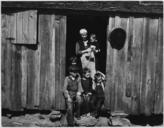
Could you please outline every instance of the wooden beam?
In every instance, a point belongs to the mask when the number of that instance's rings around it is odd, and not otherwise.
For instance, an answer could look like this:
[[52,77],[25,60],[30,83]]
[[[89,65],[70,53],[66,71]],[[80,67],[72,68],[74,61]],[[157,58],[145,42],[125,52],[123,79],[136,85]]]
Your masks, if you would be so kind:
[[134,1],[129,2],[127,1],[95,1],[87,2],[89,1],[71,2],[72,1],[65,2],[59,1],[61,2],[9,2],[5,1],[7,2],[2,2],[2,8],[24,8],[43,9],[57,9],[61,10],[65,9],[70,10],[78,10],[97,11],[101,12],[105,11],[116,12],[137,13],[147,13],[162,14],[163,12],[163,3],[159,1],[157,5],[156,2],[152,2],[151,4],[141,4],[140,2]]

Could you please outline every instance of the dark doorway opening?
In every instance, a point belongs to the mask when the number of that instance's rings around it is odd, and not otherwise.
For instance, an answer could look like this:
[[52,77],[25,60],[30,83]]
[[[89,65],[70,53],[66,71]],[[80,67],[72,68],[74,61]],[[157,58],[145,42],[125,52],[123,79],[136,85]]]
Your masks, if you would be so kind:
[[75,48],[76,42],[80,39],[79,30],[82,28],[86,28],[88,32],[88,38],[91,33],[95,33],[100,44],[100,47],[101,51],[98,56],[99,62],[99,70],[104,73],[105,73],[106,69],[106,43],[107,37],[106,39],[107,32],[107,28],[108,18],[105,16],[101,16],[83,15],[73,15],[71,16],[67,16],[67,32],[66,57],[66,74],[68,74],[68,70],[67,70],[69,65],[69,61],[70,57],[75,56]]

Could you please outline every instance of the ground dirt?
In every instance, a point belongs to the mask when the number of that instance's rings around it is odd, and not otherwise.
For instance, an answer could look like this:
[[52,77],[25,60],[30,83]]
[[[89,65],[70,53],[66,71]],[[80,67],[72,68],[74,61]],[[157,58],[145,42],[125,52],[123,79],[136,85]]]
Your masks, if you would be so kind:
[[[62,116],[54,121],[54,115],[57,113],[51,112],[49,113],[44,114],[42,113],[33,113],[35,114],[29,113],[27,115],[27,113],[19,115],[20,114],[16,115],[8,114],[2,115],[1,122],[2,126],[7,127],[60,127],[67,126],[66,115],[67,114],[59,113],[57,114]],[[76,122],[78,125],[76,126],[98,126],[96,127],[103,126],[163,126],[163,123],[157,123],[153,125],[150,123],[148,124],[147,122],[145,123],[136,122],[136,120],[139,121],[139,119],[137,119],[142,117],[138,117],[135,121],[133,116],[133,118],[120,117],[117,116],[108,118],[106,117],[101,117],[97,118],[97,119],[90,116],[86,116],[88,117],[82,117],[81,120],[76,121]],[[153,119],[152,121],[149,122],[153,122]],[[163,121],[163,116],[162,119]],[[90,120],[91,122],[88,121]]]

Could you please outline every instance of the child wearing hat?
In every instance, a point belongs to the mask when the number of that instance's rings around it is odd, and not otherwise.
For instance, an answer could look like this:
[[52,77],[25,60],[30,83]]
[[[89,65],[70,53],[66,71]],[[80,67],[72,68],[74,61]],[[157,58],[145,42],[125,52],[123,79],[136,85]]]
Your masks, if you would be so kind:
[[103,104],[104,104],[105,96],[104,90],[105,86],[105,76],[102,72],[98,71],[97,71],[94,77],[93,88],[94,91],[91,102],[93,112],[96,117],[98,117],[100,114],[101,109]]
[[76,113],[77,118],[80,118],[80,108],[82,100],[81,99],[81,94],[83,91],[82,87],[81,86],[80,76],[78,72],[79,70],[79,68],[75,65],[71,65],[69,68],[69,74],[65,79],[64,84],[64,88],[63,90],[66,101],[67,109],[67,118],[68,124],[69,126],[73,126],[74,124],[74,115],[73,113],[75,109],[74,106],[76,105],[77,110]]

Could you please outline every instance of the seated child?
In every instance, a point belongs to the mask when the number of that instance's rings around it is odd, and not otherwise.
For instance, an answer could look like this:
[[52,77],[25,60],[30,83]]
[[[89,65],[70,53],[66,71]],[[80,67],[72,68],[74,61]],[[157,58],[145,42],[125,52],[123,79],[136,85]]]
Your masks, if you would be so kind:
[[82,97],[83,95],[83,103],[84,107],[83,105],[84,110],[83,113],[85,113],[85,114],[90,112],[90,101],[93,89],[92,91],[92,82],[93,84],[91,76],[90,71],[88,68],[84,68],[83,70],[83,74],[81,80],[81,82],[83,90]]
[[104,105],[105,96],[104,92],[105,84],[105,75],[99,71],[97,71],[95,75],[94,81],[93,84],[93,89],[94,91],[91,102],[93,111],[94,111],[94,114],[97,118],[100,114],[100,113],[103,103]]
[[77,112],[77,118],[80,118],[80,108],[82,100],[81,99],[81,94],[83,91],[81,86],[80,75],[78,73],[79,70],[77,66],[75,65],[71,65],[69,68],[69,76],[66,77],[64,83],[64,90],[63,88],[65,99],[66,99],[67,111],[67,118],[68,124],[69,126],[73,126],[74,124],[74,116],[73,111],[74,113],[74,106],[76,102]]

